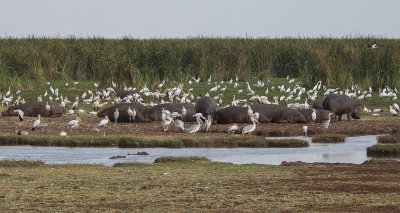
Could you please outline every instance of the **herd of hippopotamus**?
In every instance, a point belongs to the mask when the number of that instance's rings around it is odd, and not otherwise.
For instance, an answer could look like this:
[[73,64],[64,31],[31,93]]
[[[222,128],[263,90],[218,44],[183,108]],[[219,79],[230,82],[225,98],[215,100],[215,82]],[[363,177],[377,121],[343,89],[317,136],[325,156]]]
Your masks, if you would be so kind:
[[[128,107],[136,110],[136,116],[133,122],[140,122],[161,121],[162,109],[180,113],[184,107],[187,111],[184,120],[191,122],[197,120],[192,116],[197,113],[202,113],[204,117],[212,116],[215,123],[219,124],[238,123],[252,123],[248,113],[248,107],[243,107],[235,106],[227,107],[217,110],[216,104],[215,100],[207,96],[203,96],[197,101],[195,105],[191,104],[169,103],[159,104],[150,108],[148,108],[139,103],[130,103],[118,104],[107,108],[97,113],[98,118],[108,116],[110,121],[114,122],[114,112],[118,109],[119,113],[118,122],[130,122],[130,117],[127,112]],[[337,114],[339,121],[343,114],[347,114],[349,122],[353,118],[358,119],[360,118],[358,105],[350,98],[344,95],[333,94],[326,96],[323,100],[313,104],[313,109],[292,109],[288,107],[274,104],[257,104],[251,105],[252,110],[259,113],[259,117],[258,121],[261,123],[280,123],[285,121],[291,123],[305,123],[313,121],[312,116],[314,109],[317,115],[315,122],[321,122],[329,119],[329,113],[333,112],[335,115],[331,115],[331,119],[335,119]],[[19,109],[23,111],[25,116],[30,116],[35,117],[39,114],[43,117],[58,117],[63,116],[65,112],[64,108],[56,104],[50,103],[50,112],[45,109],[46,102],[29,102],[25,104],[13,106],[2,112],[2,116],[16,116],[17,114],[15,110]]]

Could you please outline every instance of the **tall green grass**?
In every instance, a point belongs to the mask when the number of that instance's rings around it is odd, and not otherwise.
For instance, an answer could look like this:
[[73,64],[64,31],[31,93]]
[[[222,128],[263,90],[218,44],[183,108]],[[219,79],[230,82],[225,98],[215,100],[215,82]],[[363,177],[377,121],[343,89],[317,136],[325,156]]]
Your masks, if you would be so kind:
[[[251,39],[217,38],[165,39],[156,39],[144,40],[127,38],[123,39],[106,39],[102,38],[80,39],[72,37],[65,39],[43,38],[30,37],[23,39],[5,38],[0,40],[0,90],[11,86],[19,88],[24,87],[25,80],[98,80],[103,83],[109,83],[112,79],[121,85],[153,86],[164,79],[177,82],[186,81],[193,77],[199,77],[205,81],[211,74],[215,80],[227,80],[236,75],[241,79],[250,80],[256,80],[268,77],[284,77],[288,75],[304,79],[305,86],[310,86],[320,79],[330,87],[345,87],[354,82],[362,86],[370,85],[377,89],[386,85],[393,86],[398,86],[400,79],[400,41],[396,39],[352,38],[335,39],[329,38],[307,39]],[[366,44],[378,41],[379,49],[368,49]]]

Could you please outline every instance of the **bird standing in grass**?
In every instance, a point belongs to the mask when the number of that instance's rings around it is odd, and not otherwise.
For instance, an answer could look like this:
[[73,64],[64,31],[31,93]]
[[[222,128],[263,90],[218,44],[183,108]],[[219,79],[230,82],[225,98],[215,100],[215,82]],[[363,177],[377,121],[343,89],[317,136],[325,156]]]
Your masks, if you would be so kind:
[[327,130],[330,124],[331,116],[332,115],[335,113],[329,113],[328,117],[330,118],[324,123],[322,127],[322,131],[328,132],[327,131]]
[[118,108],[117,108],[114,113],[114,120],[115,118],[114,122],[117,122],[118,121],[119,113]]
[[61,131],[59,134],[59,135],[64,137],[68,135],[67,134],[65,131]]
[[24,113],[22,110],[18,109],[13,111],[16,112],[19,118],[19,121],[22,122],[23,121]]
[[39,126],[40,122],[40,117],[41,117],[39,113],[38,115],[38,119],[33,123],[32,127],[32,131],[36,131],[34,130]]

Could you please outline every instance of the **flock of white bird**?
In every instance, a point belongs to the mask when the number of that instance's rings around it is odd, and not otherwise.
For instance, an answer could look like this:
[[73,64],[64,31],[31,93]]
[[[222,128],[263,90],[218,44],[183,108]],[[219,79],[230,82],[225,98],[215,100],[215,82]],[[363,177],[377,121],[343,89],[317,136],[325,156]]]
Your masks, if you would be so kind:
[[[278,86],[273,86],[269,80],[266,82],[260,80],[255,84],[246,83],[239,82],[238,77],[227,81],[213,82],[210,76],[207,82],[210,88],[205,95],[212,97],[216,100],[218,107],[239,106],[244,106],[249,108],[249,116],[253,124],[243,128],[242,134],[250,133],[254,131],[258,122],[258,113],[253,113],[248,103],[252,101],[264,104],[278,104],[283,103],[289,107],[307,109],[312,107],[307,102],[314,102],[321,93],[325,96],[329,94],[342,94],[354,99],[357,103],[372,96],[373,92],[371,87],[365,90],[354,84],[349,88],[342,90],[338,88],[328,88],[319,81],[313,88],[308,90],[293,79],[286,77],[286,83]],[[80,96],[76,95],[73,103],[60,93],[58,88],[53,87],[50,82],[45,83],[49,87],[50,93],[46,89],[43,95],[38,95],[37,100],[40,101],[47,99],[46,110],[50,111],[50,107],[49,102],[59,102],[59,105],[65,108],[69,115],[80,115],[87,112],[83,109],[78,109],[81,101],[82,104],[91,105],[92,110],[88,114],[96,115],[99,109],[109,103],[113,104],[124,103],[140,103],[148,107],[164,103],[194,103],[201,96],[195,97],[193,94],[193,85],[200,83],[200,78],[193,78],[188,81],[189,88],[184,92],[184,82],[174,87],[167,88],[164,80],[159,84],[155,91],[151,91],[145,86],[138,91],[145,97],[142,97],[138,94],[129,95],[122,99],[116,96],[115,89],[117,86],[113,81],[109,87],[100,90],[98,83],[94,83],[94,88],[84,91]],[[202,114],[198,113],[194,115],[197,121],[195,125],[186,128],[183,121],[186,116],[186,111],[183,107],[181,115],[177,112],[171,112],[163,109],[161,127],[166,132],[171,124],[175,124],[176,127],[189,134],[199,132],[203,124],[206,132],[210,131],[212,117],[205,118]],[[19,96],[15,99],[10,87],[4,96],[0,94],[1,106],[9,107],[10,103],[16,105],[25,103],[25,99],[20,96],[21,90],[14,93]],[[379,91],[379,97],[392,101],[397,100],[398,91],[396,87],[393,89],[386,87]],[[82,120],[78,117],[68,122],[65,127],[78,127]],[[390,115],[397,116],[399,109],[398,103],[389,106]],[[100,121],[95,129],[98,130],[111,122],[107,116]],[[369,110],[364,105],[364,112],[373,116],[378,116],[382,109]],[[229,90],[234,90],[229,94],[233,94],[232,101],[227,103],[223,101],[224,94]],[[135,119],[136,113],[135,109],[128,108],[128,113],[130,117],[130,121]],[[239,131],[239,126],[235,124],[227,129],[228,133]],[[32,126],[32,131],[36,129],[40,124],[40,115]],[[23,119],[23,113],[20,109],[16,111],[21,123]],[[136,88],[124,86],[124,90],[129,91],[137,90]],[[330,120],[322,126],[323,131],[328,128]],[[118,121],[119,111],[116,110],[114,116],[116,122]],[[257,88],[258,91],[264,91],[264,94],[257,94],[253,88]],[[239,99],[235,96],[241,96],[246,98]],[[73,82],[74,86],[78,85],[78,82]],[[270,93],[276,94],[271,98]],[[65,87],[70,86],[66,82]],[[67,135],[63,131],[61,135]],[[143,100],[150,100],[147,103]],[[71,107],[67,109],[67,105]]]

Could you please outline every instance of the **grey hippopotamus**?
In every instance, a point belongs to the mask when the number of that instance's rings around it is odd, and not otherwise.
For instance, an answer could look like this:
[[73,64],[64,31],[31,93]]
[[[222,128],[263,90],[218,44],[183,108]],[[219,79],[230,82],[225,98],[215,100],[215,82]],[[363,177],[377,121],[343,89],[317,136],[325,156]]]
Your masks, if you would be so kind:
[[315,109],[323,109],[322,104],[322,100],[318,101],[317,101],[313,103],[312,107]]
[[233,107],[228,107],[218,110],[215,114],[214,118],[216,122],[220,124],[239,123],[249,123],[251,122],[250,118],[248,114],[248,107],[243,107],[231,106]]
[[285,108],[285,106],[283,106],[275,104],[253,104],[255,105],[251,105],[251,107],[254,113],[257,112],[259,113],[260,117],[258,120],[260,123],[270,123],[274,117],[281,109]]
[[107,115],[111,122],[115,122],[114,113],[115,112],[117,108],[119,112],[118,122],[130,122],[128,112],[127,112],[129,107],[136,110],[136,115],[134,120],[131,120],[131,122],[148,122],[152,121],[148,118],[148,109],[144,106],[142,104],[136,103],[127,103],[123,104],[119,104],[112,106],[109,107],[97,113],[98,118],[99,117],[104,117]]
[[19,109],[24,112],[24,116],[32,117],[36,117],[40,114],[43,117],[50,117],[54,118],[56,117],[60,117],[65,113],[64,108],[56,104],[52,103],[48,103],[50,107],[50,111],[46,111],[46,102],[40,102],[34,101],[36,102],[30,102],[10,107],[5,111],[2,112],[2,116],[17,116],[17,113],[13,111]]
[[357,104],[349,97],[344,95],[336,94],[332,94],[327,96],[322,100],[322,103],[323,109],[331,111],[337,115],[339,122],[341,119],[343,114],[347,114],[348,120],[349,122],[351,119],[351,117],[355,119],[360,119],[359,108]]
[[203,116],[207,118],[209,115],[213,118],[216,111],[216,103],[214,99],[210,97],[206,96],[203,96],[196,102],[195,107],[196,113],[202,113]]
[[196,118],[193,117],[194,114],[196,114],[195,107],[193,104],[183,103],[185,104],[177,103],[166,103],[162,104],[159,104],[150,108],[148,113],[151,120],[156,121],[161,121],[162,119],[161,120],[162,109],[169,110],[167,111],[181,113],[182,111],[183,106],[185,107],[186,111],[186,116],[184,120],[187,121],[191,122],[192,121],[196,121]]
[[281,123],[283,119],[285,121],[286,121],[290,123],[307,123],[307,121],[304,115],[298,111],[287,107],[285,107],[276,113],[272,120],[272,122]]
[[[331,111],[319,109],[315,109],[316,111],[316,119],[314,122],[319,123],[323,122],[324,121],[329,119],[329,113],[333,113]],[[308,123],[309,122],[313,122],[312,116],[313,110],[311,109],[298,109],[298,111],[304,115]],[[331,114],[331,122],[334,120],[336,120],[336,116],[333,114]]]

